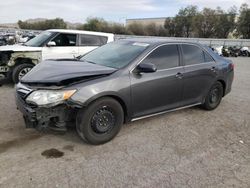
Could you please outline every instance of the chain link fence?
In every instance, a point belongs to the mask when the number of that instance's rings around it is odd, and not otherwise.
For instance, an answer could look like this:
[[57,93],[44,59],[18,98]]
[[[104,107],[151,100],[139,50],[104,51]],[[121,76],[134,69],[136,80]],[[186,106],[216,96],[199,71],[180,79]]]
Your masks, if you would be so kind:
[[[115,35],[115,40],[123,39],[128,38],[154,38],[174,40],[181,41],[186,41],[197,42],[210,46],[238,46],[245,47],[243,46],[250,47],[250,39],[224,39],[206,38],[192,38],[174,37],[165,37],[147,36],[143,36],[125,35]],[[38,34],[42,31],[32,30],[28,30],[14,29],[0,28],[0,33],[10,33],[14,34],[17,30],[18,31],[22,33],[33,33]]]
[[243,46],[250,47],[250,39],[223,39],[205,38],[191,38],[173,37],[164,37],[146,36],[140,36],[122,35],[116,35],[115,38],[116,40],[128,38],[151,38],[171,40],[184,41],[197,42],[205,45],[212,46],[238,46],[245,47]]

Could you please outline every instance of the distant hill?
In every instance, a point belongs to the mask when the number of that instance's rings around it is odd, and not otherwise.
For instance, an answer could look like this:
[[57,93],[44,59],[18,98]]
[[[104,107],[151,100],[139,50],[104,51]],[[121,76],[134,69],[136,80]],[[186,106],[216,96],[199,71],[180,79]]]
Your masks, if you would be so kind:
[[17,23],[5,23],[1,24],[0,22],[0,28],[11,28],[18,29],[19,28]]
[[39,22],[47,20],[46,18],[34,18],[36,19],[31,19],[25,20],[26,22],[31,23]]
[[[19,28],[17,23],[3,23],[1,24],[0,22],[0,28]],[[67,25],[67,28],[70,29],[75,29],[83,24],[81,23],[74,23],[66,21],[65,21]],[[27,21],[29,23],[33,23],[48,20],[45,18],[37,18],[33,19],[24,20]]]
[[71,29],[75,29],[84,24],[82,23],[77,23],[67,22],[66,20],[67,28]]

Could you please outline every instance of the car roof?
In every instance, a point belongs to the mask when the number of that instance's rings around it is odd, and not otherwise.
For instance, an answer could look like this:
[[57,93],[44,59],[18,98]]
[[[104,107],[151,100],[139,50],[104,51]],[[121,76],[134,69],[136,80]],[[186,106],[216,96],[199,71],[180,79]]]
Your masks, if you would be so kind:
[[56,32],[63,33],[83,34],[87,34],[94,35],[103,36],[112,37],[115,35],[111,33],[97,32],[92,31],[78,30],[62,29],[50,29],[46,31]]
[[200,43],[187,41],[183,40],[179,40],[168,38],[167,39],[165,38],[149,37],[151,38],[147,37],[130,37],[132,38],[121,39],[124,40],[132,42],[146,43],[152,45],[159,45],[169,43],[191,44],[201,45]]

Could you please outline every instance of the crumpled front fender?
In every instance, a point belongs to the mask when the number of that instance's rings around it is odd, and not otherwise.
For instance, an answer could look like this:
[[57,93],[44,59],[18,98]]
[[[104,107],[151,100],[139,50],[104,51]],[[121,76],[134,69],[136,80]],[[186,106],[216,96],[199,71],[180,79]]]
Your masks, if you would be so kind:
[[35,52],[14,52],[12,53],[9,61],[7,65],[11,67],[14,66],[15,66],[17,58],[18,59],[29,59],[31,60],[33,64],[38,64],[42,59],[42,53],[39,51]]

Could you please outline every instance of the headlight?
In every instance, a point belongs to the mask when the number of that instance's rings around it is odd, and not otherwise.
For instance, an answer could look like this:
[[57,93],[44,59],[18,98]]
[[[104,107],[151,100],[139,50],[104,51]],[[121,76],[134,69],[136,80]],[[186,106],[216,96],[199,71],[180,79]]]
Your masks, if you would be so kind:
[[75,90],[65,90],[61,91],[47,90],[38,90],[33,92],[27,97],[26,102],[30,103],[34,103],[38,105],[38,106],[49,105],[55,105],[59,104],[68,99],[77,91]]

